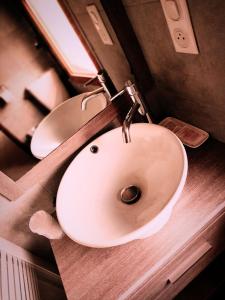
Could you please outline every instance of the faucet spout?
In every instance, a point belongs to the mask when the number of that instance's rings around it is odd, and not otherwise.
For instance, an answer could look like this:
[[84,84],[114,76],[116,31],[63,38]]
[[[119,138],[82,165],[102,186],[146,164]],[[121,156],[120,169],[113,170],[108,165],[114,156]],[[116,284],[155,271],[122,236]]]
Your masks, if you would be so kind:
[[97,77],[92,78],[85,83],[84,85],[85,87],[97,79],[101,87],[89,93],[82,99],[81,106],[82,111],[86,110],[87,102],[95,96],[95,95],[100,93],[103,92],[105,93],[107,97],[106,102],[106,106],[108,102],[107,99],[110,101],[111,101],[112,95],[113,94],[117,91],[116,90],[112,82],[107,73],[103,70],[100,70],[96,76]]
[[82,111],[86,110],[87,104],[95,95],[100,93],[104,91],[104,88],[102,87],[99,88],[89,93],[85,96],[84,97],[81,102],[81,107]]
[[149,122],[151,124],[151,120],[149,116],[146,108],[143,101],[142,101],[140,96],[139,98],[138,92],[135,86],[136,85],[129,80],[125,83],[125,88],[120,91],[110,99],[112,101],[121,95],[125,92],[127,93],[133,102],[133,104],[131,108],[127,114],[122,126],[122,134],[124,143],[129,143],[131,142],[130,131],[130,127],[133,117],[138,110],[142,115],[146,115]]
[[122,130],[123,139],[124,143],[129,143],[131,142],[130,131],[130,127],[132,120],[134,116],[138,110],[140,106],[141,105],[137,102],[134,102],[134,103],[131,108],[127,114],[127,115],[123,123]]

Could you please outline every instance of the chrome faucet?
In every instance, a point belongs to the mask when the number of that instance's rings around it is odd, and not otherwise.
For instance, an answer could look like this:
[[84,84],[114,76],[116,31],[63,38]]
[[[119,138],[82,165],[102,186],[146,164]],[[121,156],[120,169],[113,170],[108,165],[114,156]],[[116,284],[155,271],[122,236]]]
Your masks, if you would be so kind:
[[129,143],[131,142],[130,131],[130,126],[132,122],[132,120],[137,111],[142,115],[146,116],[149,123],[152,123],[150,116],[148,112],[145,104],[139,94],[136,88],[134,82],[133,84],[130,80],[125,83],[125,88],[112,97],[111,100],[112,101],[116,98],[121,95],[125,92],[127,92],[133,102],[133,104],[126,116],[122,126],[122,133],[123,139],[125,143]]
[[87,104],[94,96],[102,92],[105,92],[107,95],[109,100],[111,100],[111,96],[112,97],[110,92],[106,85],[106,79],[103,72],[99,72],[96,77],[92,78],[85,83],[84,86],[86,86],[93,82],[95,79],[99,79],[98,80],[101,85],[101,87],[100,87],[95,90],[91,92],[90,92],[85,96],[84,97],[81,102],[81,107],[82,111],[86,110]]
[[131,142],[130,131],[130,126],[132,122],[132,120],[134,116],[140,107],[140,104],[138,102],[134,102],[132,106],[128,113],[127,114],[124,121],[123,120],[122,130],[122,134],[124,143],[129,143]]

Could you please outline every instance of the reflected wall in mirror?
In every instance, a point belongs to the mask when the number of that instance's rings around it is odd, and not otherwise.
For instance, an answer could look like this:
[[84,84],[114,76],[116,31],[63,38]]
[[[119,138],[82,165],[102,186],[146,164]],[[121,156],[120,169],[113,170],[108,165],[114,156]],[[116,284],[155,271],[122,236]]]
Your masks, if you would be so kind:
[[[0,2],[0,42],[1,46],[0,55],[0,170],[16,181],[38,162],[37,158],[42,159],[76,131],[91,118],[105,107],[107,97],[100,94],[97,101],[90,101],[87,106],[87,111],[81,112],[81,101],[85,94],[81,94],[70,81],[84,82],[98,72],[101,67],[91,50],[85,51],[88,47],[87,42],[82,49],[85,56],[89,58],[91,67],[89,72],[82,72],[81,68],[74,63],[72,54],[70,62],[67,55],[75,51],[66,51],[60,48],[60,41],[57,49],[56,37],[52,36],[47,26],[52,23],[59,25],[59,16],[53,14],[54,6],[49,10],[36,6],[42,3],[46,6],[47,1],[15,1],[11,0]],[[70,27],[69,32],[75,35],[78,28],[72,20],[72,15],[68,19],[69,12],[65,13],[66,7],[59,5],[57,0],[48,2],[56,5],[56,14],[61,13],[62,22]],[[30,151],[31,138],[37,128],[35,141],[33,143],[33,150],[38,144],[38,149],[34,156]],[[48,14],[44,14],[45,20],[43,28],[40,27],[41,13],[51,12],[51,22],[49,23]],[[99,86],[97,79],[92,86],[83,90],[89,91]],[[35,6],[39,11],[34,22],[35,14]],[[24,3],[31,16],[31,19],[24,8]],[[80,44],[84,44],[83,36]],[[79,39],[80,33],[74,40]],[[72,43],[71,47],[78,47]],[[68,68],[68,60],[71,64]],[[62,39],[63,35],[58,37]]]

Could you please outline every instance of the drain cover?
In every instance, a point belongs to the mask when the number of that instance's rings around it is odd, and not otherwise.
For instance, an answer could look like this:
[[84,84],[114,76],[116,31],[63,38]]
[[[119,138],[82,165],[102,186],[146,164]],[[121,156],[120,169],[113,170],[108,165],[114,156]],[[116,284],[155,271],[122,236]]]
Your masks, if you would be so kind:
[[133,204],[137,202],[140,199],[141,195],[141,190],[137,186],[133,185],[126,187],[121,190],[120,197],[121,197],[121,201],[126,204]]

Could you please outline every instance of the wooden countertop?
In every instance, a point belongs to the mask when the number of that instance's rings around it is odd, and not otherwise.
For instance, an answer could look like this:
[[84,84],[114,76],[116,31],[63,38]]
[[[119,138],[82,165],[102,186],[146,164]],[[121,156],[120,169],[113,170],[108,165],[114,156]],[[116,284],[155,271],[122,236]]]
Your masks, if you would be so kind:
[[144,284],[154,274],[163,266],[200,231],[211,221],[225,209],[225,144],[212,140],[208,140],[204,145],[197,149],[188,149],[189,171],[186,184],[180,199],[174,208],[172,216],[166,226],[156,234],[146,239],[133,241],[125,245],[104,249],[97,249],[85,247],[77,244],[65,236],[62,240],[51,241],[51,243],[67,296],[69,300],[86,299],[125,299]]

